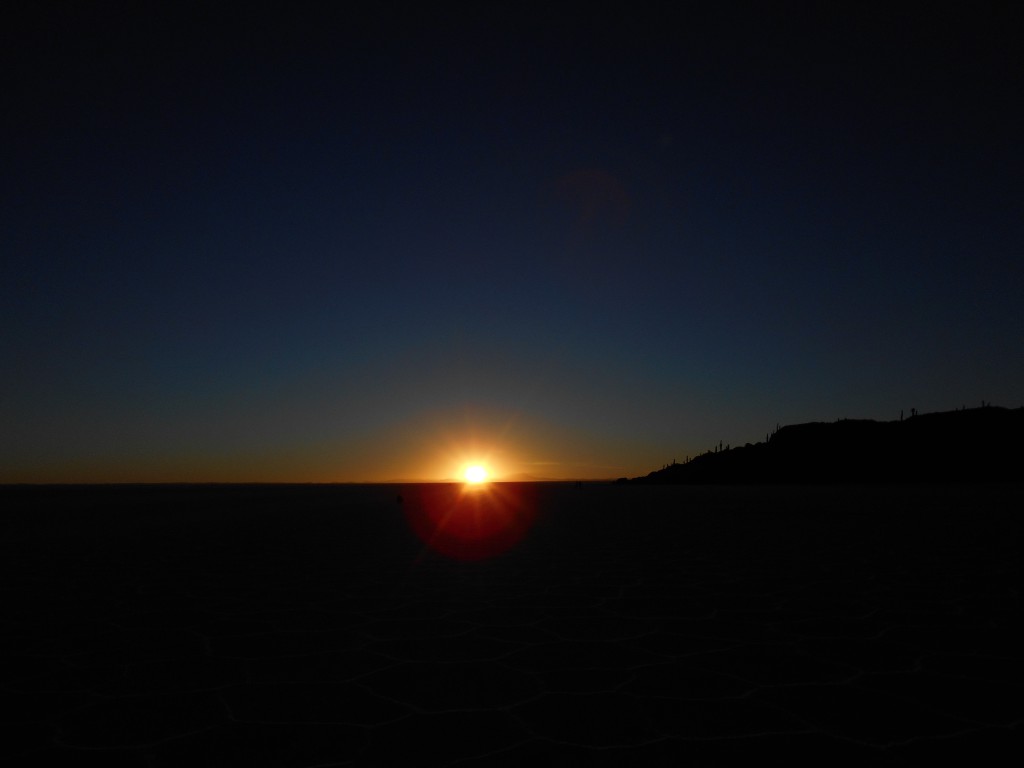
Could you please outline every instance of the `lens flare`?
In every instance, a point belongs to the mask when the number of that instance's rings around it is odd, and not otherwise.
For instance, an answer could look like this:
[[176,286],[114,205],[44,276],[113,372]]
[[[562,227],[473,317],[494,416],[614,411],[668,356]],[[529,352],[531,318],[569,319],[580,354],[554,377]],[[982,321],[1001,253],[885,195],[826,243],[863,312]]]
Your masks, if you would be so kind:
[[428,548],[441,555],[458,560],[480,560],[500,555],[518,544],[525,538],[537,515],[537,502],[535,491],[531,484],[510,483],[450,484],[424,484],[407,488],[407,498],[402,505],[403,514],[412,529]]

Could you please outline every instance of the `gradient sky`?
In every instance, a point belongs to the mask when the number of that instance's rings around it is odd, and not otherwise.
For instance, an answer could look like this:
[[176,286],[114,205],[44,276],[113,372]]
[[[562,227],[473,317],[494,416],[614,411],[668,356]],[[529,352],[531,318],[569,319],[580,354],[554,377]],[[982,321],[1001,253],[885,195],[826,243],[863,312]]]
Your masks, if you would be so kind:
[[647,10],[631,5],[579,14],[518,4],[508,11],[386,6],[321,14],[257,3],[230,11],[176,3],[160,11],[115,4],[32,4],[2,19],[0,271],[0,482],[233,481],[373,481],[450,478],[467,459],[482,458],[495,474],[580,479],[639,475],[717,444],[760,441],[776,424],[842,418],[898,419],[900,411],[1024,404],[1024,201],[1022,11],[1008,3],[943,10],[773,13],[712,2],[713,10]]

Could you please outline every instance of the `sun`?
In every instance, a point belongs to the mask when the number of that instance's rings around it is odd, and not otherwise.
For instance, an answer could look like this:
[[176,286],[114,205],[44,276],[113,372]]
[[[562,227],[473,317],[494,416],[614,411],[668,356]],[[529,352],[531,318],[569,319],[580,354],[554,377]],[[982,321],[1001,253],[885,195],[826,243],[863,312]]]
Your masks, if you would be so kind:
[[472,484],[478,484],[486,482],[488,478],[488,472],[484,467],[478,464],[474,464],[466,467],[464,471],[464,477],[466,482]]

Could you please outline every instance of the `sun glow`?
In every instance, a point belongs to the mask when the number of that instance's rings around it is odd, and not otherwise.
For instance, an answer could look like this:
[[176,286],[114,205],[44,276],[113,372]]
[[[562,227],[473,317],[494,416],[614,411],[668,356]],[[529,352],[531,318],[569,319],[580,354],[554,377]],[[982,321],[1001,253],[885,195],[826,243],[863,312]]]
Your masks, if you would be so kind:
[[463,474],[466,482],[472,484],[480,484],[486,482],[488,478],[488,473],[485,467],[478,464],[474,464],[466,467]]

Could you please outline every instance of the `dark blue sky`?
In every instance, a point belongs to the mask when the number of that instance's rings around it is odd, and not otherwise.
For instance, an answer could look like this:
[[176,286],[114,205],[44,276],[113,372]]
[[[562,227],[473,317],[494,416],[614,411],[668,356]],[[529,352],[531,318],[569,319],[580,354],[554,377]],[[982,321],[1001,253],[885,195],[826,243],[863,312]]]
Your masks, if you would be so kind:
[[771,11],[713,4],[714,10],[593,10],[580,14],[543,6],[473,12],[381,6],[370,12],[315,13],[263,4],[231,11],[177,4],[160,12],[105,4],[101,11],[54,4],[4,19],[0,316],[5,374],[0,387],[0,481],[155,480],[369,480],[452,477],[462,462],[480,457],[499,475],[606,477],[640,474],[718,443],[756,442],[776,424],[847,417],[897,419],[901,409],[942,410],[988,401],[1015,407],[1024,402],[1024,218],[1021,11],[1000,7],[937,11]]

